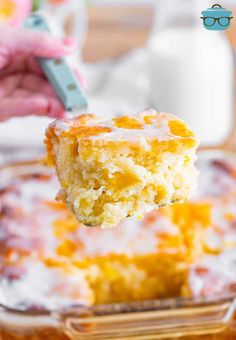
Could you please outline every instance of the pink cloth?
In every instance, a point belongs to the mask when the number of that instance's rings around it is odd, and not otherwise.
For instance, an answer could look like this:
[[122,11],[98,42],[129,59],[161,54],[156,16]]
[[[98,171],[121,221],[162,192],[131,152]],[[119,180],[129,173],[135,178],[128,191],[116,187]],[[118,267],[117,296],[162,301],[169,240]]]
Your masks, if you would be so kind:
[[43,74],[35,58],[36,56],[54,58],[65,56],[73,52],[74,48],[73,40],[67,38],[63,39],[56,38],[45,32],[34,32],[21,28],[14,28],[4,25],[0,25],[0,122],[13,117],[32,115],[43,115],[51,117],[63,117],[65,114],[64,110],[54,91]]

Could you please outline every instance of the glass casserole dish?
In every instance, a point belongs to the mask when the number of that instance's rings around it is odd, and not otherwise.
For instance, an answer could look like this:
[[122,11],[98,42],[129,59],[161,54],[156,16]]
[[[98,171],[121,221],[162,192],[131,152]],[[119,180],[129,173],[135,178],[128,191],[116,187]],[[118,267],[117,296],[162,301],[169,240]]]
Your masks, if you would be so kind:
[[[1,278],[0,295],[0,334],[3,339],[171,339],[179,338],[188,339],[234,339],[236,335],[234,319],[234,301],[236,286],[235,218],[236,192],[235,158],[234,154],[217,151],[207,151],[200,154],[199,166],[200,170],[199,200],[151,214],[144,219],[144,224],[135,221],[136,225],[128,240],[123,237],[132,229],[132,224],[120,226],[114,231],[106,231],[106,236],[100,237],[92,230],[74,234],[74,225],[70,217],[66,216],[66,232],[61,223],[56,223],[56,240],[51,238],[50,229],[52,217],[58,221],[58,214],[65,214],[64,207],[53,206],[53,217],[51,212],[53,199],[57,185],[53,173],[37,162],[3,166],[0,171],[0,201],[1,205],[0,224],[0,253],[2,265],[0,269]],[[80,245],[79,254],[90,254],[91,260],[86,259],[86,266],[77,258],[78,254],[74,250],[73,240]],[[68,276],[61,275],[61,267],[68,269],[68,260],[73,259],[79,271],[70,271]],[[102,283],[92,274],[84,281],[80,274],[86,272],[86,267],[90,273],[99,272],[98,276],[102,275]],[[214,227],[209,220],[209,200],[214,207]],[[162,228],[163,224],[171,229],[167,236]],[[115,249],[114,239],[118,245],[123,241],[123,248]],[[158,245],[153,246],[152,240],[154,236],[158,238]],[[135,255],[129,262],[130,248]],[[68,239],[68,227],[74,238]],[[178,226],[179,230],[173,230],[172,226]],[[44,224],[40,225],[42,215]],[[89,290],[85,284],[89,281]],[[129,269],[126,276],[125,268]],[[36,224],[32,230],[32,223]]]

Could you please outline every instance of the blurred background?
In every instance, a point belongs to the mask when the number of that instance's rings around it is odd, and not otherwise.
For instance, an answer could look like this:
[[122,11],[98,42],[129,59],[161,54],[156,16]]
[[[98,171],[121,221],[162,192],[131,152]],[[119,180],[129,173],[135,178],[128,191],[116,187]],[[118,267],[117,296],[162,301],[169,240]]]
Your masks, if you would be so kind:
[[[230,27],[224,31],[210,31],[203,27],[201,12],[213,6],[216,2],[204,0],[58,0],[0,0],[0,20],[17,27],[30,11],[39,10],[49,15],[54,34],[72,36],[78,42],[79,52],[70,59],[81,70],[86,80],[85,90],[89,100],[89,111],[100,115],[106,119],[114,115],[131,114],[149,107],[173,113],[187,121],[200,138],[202,147],[220,147],[236,149],[235,72],[236,26],[236,0],[219,1],[220,6],[232,11],[233,18]],[[0,149],[8,152],[11,148],[33,147],[42,148],[44,129],[50,121],[48,118],[39,118],[31,117],[11,120],[0,125]]]

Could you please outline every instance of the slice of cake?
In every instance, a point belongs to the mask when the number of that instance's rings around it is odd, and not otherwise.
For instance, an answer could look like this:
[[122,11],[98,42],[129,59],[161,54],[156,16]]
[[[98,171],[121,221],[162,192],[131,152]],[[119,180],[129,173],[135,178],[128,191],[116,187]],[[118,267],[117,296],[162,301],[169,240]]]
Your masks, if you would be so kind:
[[133,116],[124,116],[100,123],[97,118],[91,114],[82,115],[71,119],[57,120],[49,126],[46,132],[46,144],[49,164],[55,165],[62,189],[59,196],[67,205],[76,217],[78,221],[88,226],[112,227],[125,218],[133,215],[141,219],[146,212],[161,206],[188,199],[196,183],[196,171],[194,166],[195,154],[198,143],[193,133],[184,122],[173,115],[165,113],[160,113],[153,110],[149,110]]

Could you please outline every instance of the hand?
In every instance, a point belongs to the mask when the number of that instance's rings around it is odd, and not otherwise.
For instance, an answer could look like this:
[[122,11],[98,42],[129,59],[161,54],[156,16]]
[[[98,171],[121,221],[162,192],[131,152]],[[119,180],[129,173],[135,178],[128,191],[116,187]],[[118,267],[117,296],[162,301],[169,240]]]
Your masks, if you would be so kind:
[[39,65],[34,57],[43,57],[56,58],[68,55],[73,51],[74,45],[71,39],[67,38],[63,40],[53,37],[49,33],[36,31],[31,31],[21,28],[14,28],[0,25],[0,122],[13,117],[32,115],[46,115],[52,117],[63,117],[65,112],[63,107],[56,95],[53,89],[42,72]]

